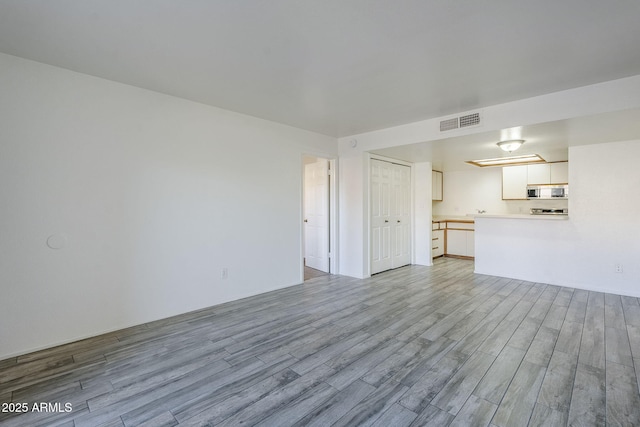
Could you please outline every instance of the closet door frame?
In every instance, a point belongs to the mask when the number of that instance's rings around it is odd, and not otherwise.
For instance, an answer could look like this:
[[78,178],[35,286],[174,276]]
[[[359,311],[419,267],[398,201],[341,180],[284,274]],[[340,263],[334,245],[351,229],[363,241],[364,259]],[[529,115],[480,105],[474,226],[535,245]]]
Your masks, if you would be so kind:
[[364,268],[364,277],[369,277],[372,273],[372,220],[371,191],[371,160],[378,160],[409,167],[410,169],[410,188],[409,192],[410,200],[410,215],[409,236],[410,264],[414,263],[414,243],[415,239],[413,234],[414,226],[414,190],[415,180],[413,167],[412,163],[407,162],[370,153],[365,153],[364,184],[365,182],[364,197],[364,215],[363,234],[365,238],[363,239],[364,249],[363,253],[367,255],[364,258],[365,263]]

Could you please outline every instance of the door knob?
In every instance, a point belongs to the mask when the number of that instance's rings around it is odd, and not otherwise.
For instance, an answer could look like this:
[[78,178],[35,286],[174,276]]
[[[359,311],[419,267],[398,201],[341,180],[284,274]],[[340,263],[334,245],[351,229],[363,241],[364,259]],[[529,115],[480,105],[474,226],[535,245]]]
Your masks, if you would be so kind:
[[390,222],[388,220],[384,220],[385,224],[386,223]]
[[304,222],[306,223],[309,221],[306,219],[304,219]]
[[402,221],[398,220],[397,219],[397,223],[400,223]]

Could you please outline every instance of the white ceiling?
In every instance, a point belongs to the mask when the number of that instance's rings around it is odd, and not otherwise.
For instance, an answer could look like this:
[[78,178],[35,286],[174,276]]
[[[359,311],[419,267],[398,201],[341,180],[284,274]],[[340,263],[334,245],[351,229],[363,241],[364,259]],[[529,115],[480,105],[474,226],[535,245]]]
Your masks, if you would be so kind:
[[333,136],[343,136],[446,115],[604,81],[640,74],[640,0],[453,1],[449,0],[163,0],[0,0],[0,52],[14,55],[113,80]]
[[[543,94],[640,74],[640,0],[489,1],[413,0],[105,0],[0,0],[0,52],[10,54],[329,135],[339,137],[466,111]],[[566,160],[568,145],[640,137],[640,112],[635,111],[531,126],[521,129],[525,144],[517,154],[537,153],[549,161]],[[381,150],[376,153],[408,161],[432,161],[441,171],[471,168],[464,161],[501,156],[494,143],[502,139],[497,131]]]

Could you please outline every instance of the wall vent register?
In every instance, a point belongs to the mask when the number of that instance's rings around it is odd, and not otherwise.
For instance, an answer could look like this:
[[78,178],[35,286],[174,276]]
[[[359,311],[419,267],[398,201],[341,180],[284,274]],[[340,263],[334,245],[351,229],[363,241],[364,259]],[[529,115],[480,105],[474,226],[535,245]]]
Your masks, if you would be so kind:
[[476,113],[467,114],[462,116],[452,118],[440,121],[440,132],[461,128],[469,127],[479,125],[481,120],[480,113],[476,112]]
[[456,129],[459,127],[458,121],[458,117],[450,119],[441,121],[440,124],[440,131],[446,131]]
[[474,114],[470,114],[463,116],[461,116],[459,120],[460,126],[460,128],[474,126],[480,124],[480,114],[478,113],[472,113]]

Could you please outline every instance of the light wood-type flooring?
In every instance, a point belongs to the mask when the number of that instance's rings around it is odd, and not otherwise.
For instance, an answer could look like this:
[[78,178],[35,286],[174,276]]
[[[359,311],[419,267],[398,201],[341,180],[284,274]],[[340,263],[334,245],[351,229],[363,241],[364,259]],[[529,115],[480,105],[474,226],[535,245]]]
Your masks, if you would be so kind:
[[[489,426],[640,426],[640,400],[637,368],[640,364],[640,304],[635,298],[474,274],[472,261],[439,258],[433,267],[408,266],[361,280],[332,275],[315,278],[300,285],[0,362],[0,403],[51,403],[55,412],[0,413],[0,426],[239,426]],[[64,404],[71,403],[72,411],[64,412]]]
[[327,275],[328,273],[319,270],[306,266],[304,266],[304,281]]

